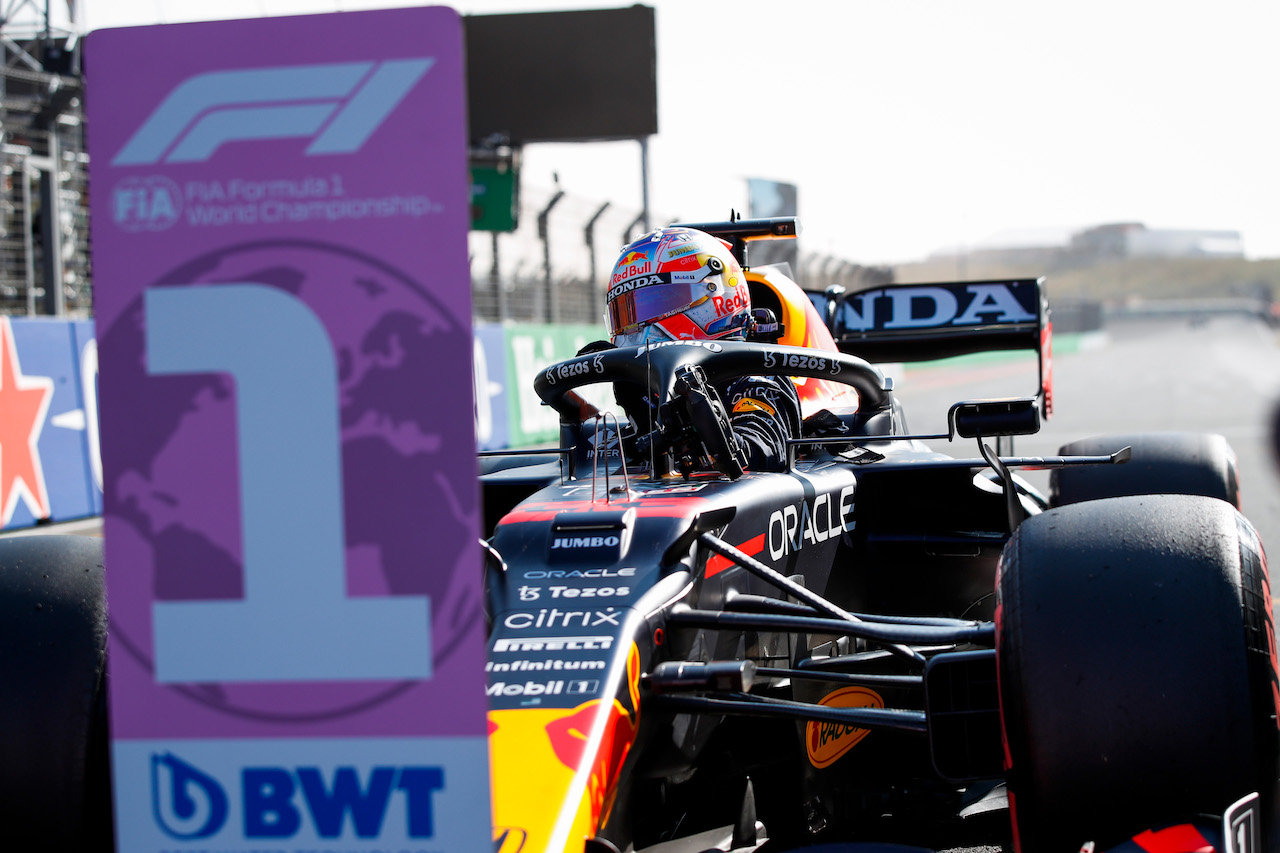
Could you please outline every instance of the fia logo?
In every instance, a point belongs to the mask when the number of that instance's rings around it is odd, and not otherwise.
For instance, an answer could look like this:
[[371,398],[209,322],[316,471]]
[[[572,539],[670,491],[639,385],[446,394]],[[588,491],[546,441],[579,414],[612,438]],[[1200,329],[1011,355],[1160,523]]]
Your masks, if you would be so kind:
[[181,190],[175,182],[163,176],[129,177],[112,189],[112,219],[119,226],[128,231],[158,231],[168,229],[178,221],[183,205]]
[[228,814],[228,800],[225,792],[216,780],[171,753],[151,756],[152,807],[155,821],[165,833],[176,840],[190,840],[208,838],[220,830],[225,822]]

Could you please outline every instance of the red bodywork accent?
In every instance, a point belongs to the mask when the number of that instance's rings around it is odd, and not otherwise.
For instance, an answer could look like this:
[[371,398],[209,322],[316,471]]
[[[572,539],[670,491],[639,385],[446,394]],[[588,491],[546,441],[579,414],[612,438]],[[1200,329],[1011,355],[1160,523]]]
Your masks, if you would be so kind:
[[514,523],[546,521],[553,519],[559,512],[613,512],[634,508],[639,517],[673,517],[690,516],[701,512],[707,500],[694,496],[679,496],[675,497],[648,498],[626,502],[614,501],[606,503],[603,499],[593,502],[589,500],[556,500],[541,502],[527,502],[517,507],[499,521],[500,525]]
[[1133,838],[1133,842],[1148,853],[1215,853],[1215,847],[1192,825],[1184,824],[1166,828],[1157,832],[1147,831]]
[[[704,576],[709,578],[735,565],[731,560],[718,554],[712,554],[707,561]],[[763,550],[764,546],[765,535],[761,534],[736,547],[749,556],[755,556]]]
[[1052,323],[1047,321],[1041,332],[1041,353],[1042,367],[1041,386],[1044,396],[1044,414],[1046,419],[1053,415],[1053,382],[1052,359]]

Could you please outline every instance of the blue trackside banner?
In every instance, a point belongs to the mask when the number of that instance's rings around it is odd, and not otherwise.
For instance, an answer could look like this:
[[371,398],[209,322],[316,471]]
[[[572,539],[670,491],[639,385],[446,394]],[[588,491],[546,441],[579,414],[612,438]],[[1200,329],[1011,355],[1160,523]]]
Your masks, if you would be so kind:
[[40,523],[68,521],[101,514],[100,463],[97,454],[97,380],[96,351],[91,322],[0,317],[0,530],[16,529]]

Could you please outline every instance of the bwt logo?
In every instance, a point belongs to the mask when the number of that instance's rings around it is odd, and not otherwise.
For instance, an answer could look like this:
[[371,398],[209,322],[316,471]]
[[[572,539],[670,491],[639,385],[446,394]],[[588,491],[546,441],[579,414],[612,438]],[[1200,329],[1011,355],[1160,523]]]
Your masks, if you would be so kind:
[[205,162],[227,142],[269,139],[312,138],[305,155],[346,154],[357,151],[435,63],[431,57],[376,62],[368,61],[209,72],[189,78],[178,85],[138,129],[111,162],[116,167],[160,164]]
[[[348,816],[357,838],[370,838],[378,836],[393,796],[403,794],[407,817],[407,835],[412,838],[431,838],[434,834],[432,794],[444,788],[444,775],[441,767],[402,766],[374,766],[363,786],[355,766],[338,766],[329,780],[318,767],[289,768],[264,766],[241,769],[239,790],[244,835],[248,838],[288,838],[296,835],[307,821],[320,838],[333,839],[342,835]],[[166,834],[180,841],[210,838],[225,826],[230,812],[227,791],[218,780],[172,754],[152,755],[151,783],[154,820]]]

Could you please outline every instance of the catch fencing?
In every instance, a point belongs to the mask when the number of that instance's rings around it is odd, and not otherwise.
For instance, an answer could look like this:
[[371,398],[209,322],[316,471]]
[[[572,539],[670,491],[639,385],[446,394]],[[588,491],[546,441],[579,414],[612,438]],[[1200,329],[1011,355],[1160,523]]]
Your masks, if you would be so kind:
[[[469,245],[474,316],[477,321],[553,324],[599,324],[603,328],[605,282],[621,248],[644,232],[640,208],[574,196],[557,189],[522,187],[517,230],[506,233],[471,232]],[[835,283],[852,291],[893,281],[893,271],[886,267],[866,267],[836,256],[805,252],[800,236],[798,260],[791,273],[803,288],[820,291]],[[673,220],[656,212],[649,217],[655,227]]]

